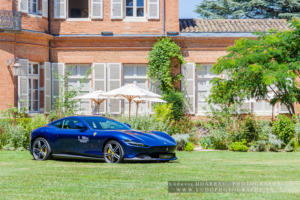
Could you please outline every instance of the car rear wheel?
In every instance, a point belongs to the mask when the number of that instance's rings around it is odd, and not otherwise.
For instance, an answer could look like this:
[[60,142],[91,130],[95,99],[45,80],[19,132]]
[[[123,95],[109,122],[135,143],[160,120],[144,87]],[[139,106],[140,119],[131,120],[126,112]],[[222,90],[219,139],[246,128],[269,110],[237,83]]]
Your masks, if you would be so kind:
[[104,158],[107,163],[118,163],[122,162],[124,155],[124,151],[122,145],[118,142],[114,140],[111,140],[107,142],[104,148]]
[[36,139],[35,139],[32,146],[32,153],[35,160],[44,160],[48,159],[51,153],[51,149],[49,144],[46,139],[40,137]]

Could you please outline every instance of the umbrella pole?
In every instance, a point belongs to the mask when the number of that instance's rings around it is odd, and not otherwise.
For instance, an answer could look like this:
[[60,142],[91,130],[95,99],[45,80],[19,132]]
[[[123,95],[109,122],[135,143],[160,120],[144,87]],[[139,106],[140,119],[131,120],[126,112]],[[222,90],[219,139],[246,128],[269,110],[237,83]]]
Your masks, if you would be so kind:
[[136,118],[138,115],[138,111],[140,102],[136,102]]
[[129,120],[131,120],[131,106],[132,98],[130,97],[128,98],[129,104]]

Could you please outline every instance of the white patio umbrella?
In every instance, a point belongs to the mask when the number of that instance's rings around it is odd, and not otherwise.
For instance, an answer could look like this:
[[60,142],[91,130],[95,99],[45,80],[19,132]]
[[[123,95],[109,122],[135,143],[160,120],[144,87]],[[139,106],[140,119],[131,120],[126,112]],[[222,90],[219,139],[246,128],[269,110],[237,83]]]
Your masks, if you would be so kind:
[[87,94],[77,96],[72,99],[77,100],[91,100],[97,104],[98,110],[98,114],[100,114],[100,107],[103,102],[108,98],[102,90],[97,90],[99,91],[95,91]]
[[166,103],[166,101],[159,98],[136,98],[133,100],[136,104],[136,116],[138,116],[138,111],[140,102],[141,103],[149,102],[162,103]]
[[132,84],[128,84],[126,85],[121,87],[117,89],[110,91],[104,94],[109,97],[115,97],[113,98],[119,97],[127,99],[129,103],[129,120],[131,117],[131,104],[134,99],[139,98],[161,98],[161,96],[159,95],[144,89],[137,86],[138,85]]

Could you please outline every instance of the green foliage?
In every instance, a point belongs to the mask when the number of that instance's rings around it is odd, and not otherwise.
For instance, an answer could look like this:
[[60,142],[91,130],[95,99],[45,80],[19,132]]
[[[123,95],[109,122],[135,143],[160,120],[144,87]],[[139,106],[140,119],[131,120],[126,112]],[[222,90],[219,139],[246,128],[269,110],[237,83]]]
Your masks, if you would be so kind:
[[156,43],[154,45],[152,49],[149,53],[148,61],[148,75],[154,82],[158,81],[160,84],[160,90],[161,90],[163,94],[170,91],[174,90],[174,83],[180,80],[181,80],[182,76],[181,74],[172,74],[171,71],[171,65],[172,59],[175,59],[179,61],[179,65],[177,67],[181,67],[179,66],[184,63],[184,59],[181,53],[180,48],[172,39],[165,37],[167,38],[162,38]]
[[185,151],[193,151],[194,149],[194,144],[190,142],[187,142],[185,147],[184,150]]
[[279,115],[278,118],[278,120],[274,121],[274,123],[272,129],[273,133],[279,137],[285,144],[288,144],[293,137],[294,137],[295,133],[295,129],[293,121],[288,117],[284,115]]
[[269,149],[269,147],[266,141],[264,140],[260,140],[255,142],[251,145],[250,150],[250,151],[257,152],[261,152],[268,151]]
[[177,144],[176,150],[177,149],[179,151],[181,151],[185,149],[186,145],[189,141],[188,140],[190,136],[188,135],[190,134],[176,134],[172,136],[176,142]]
[[161,121],[165,123],[171,119],[172,117],[173,119],[172,112],[173,104],[157,104],[156,106],[155,104],[154,111],[154,116],[153,114],[154,118],[158,121]]
[[152,117],[147,116],[131,117],[130,121],[129,118],[126,116],[115,117],[116,121],[117,120],[124,123],[130,124],[132,129],[144,131],[146,132],[151,131],[160,131],[169,133],[170,131],[168,124],[161,121],[159,121]]
[[213,147],[216,149],[224,150],[228,149],[228,145],[230,141],[229,135],[227,131],[225,129],[217,128],[219,129],[214,129],[210,130],[210,134],[211,140],[213,144]]
[[195,11],[199,13],[200,17],[211,18],[227,18],[231,19],[250,18],[281,18],[290,19],[293,17],[300,17],[300,6],[299,1],[295,0],[259,0],[261,1],[253,0],[203,0]]
[[285,149],[285,151],[290,152],[295,151],[299,151],[299,143],[298,139],[294,138],[292,138],[286,146]]
[[182,117],[184,113],[183,109],[184,105],[184,98],[182,93],[180,92],[176,92],[173,90],[172,90],[164,94],[163,95],[163,99],[169,103],[173,105],[172,106],[171,119],[178,120]]
[[242,140],[242,142],[235,142],[230,144],[229,146],[230,150],[235,151],[246,152],[250,149],[246,146],[246,140]]
[[202,137],[199,142],[200,146],[204,149],[208,149],[213,147],[213,145],[211,139],[212,138],[205,136],[207,137]]
[[252,116],[247,116],[245,120],[243,122],[241,127],[242,129],[242,138],[241,136],[240,141],[244,139],[247,143],[249,143],[258,139],[258,133],[257,129],[258,129],[256,121]]
[[[15,149],[23,150],[28,148],[30,140],[30,133],[35,129],[45,125],[49,123],[47,118],[43,115],[38,115],[31,118],[27,117],[28,118],[4,118],[0,119],[0,149],[2,148],[10,150],[17,150]],[[13,115],[14,117],[17,115]]]
[[169,123],[170,132],[169,133],[170,135],[177,134],[191,133],[195,131],[195,128],[192,121],[191,121],[190,117],[186,116],[183,117],[176,121],[175,120],[171,120]]
[[230,47],[226,56],[219,58],[217,63],[212,68],[213,72],[217,74],[225,73],[228,79],[215,78],[212,82],[212,89],[209,98],[209,102],[222,106],[231,106],[242,103],[243,100],[252,98],[257,100],[264,99],[269,99],[271,95],[270,104],[275,105],[278,101],[286,106],[291,114],[295,114],[294,103],[300,102],[300,90],[298,86],[297,79],[300,75],[300,20],[293,20],[291,30],[281,32],[257,33],[258,37],[256,40],[244,38],[236,41],[234,46]]

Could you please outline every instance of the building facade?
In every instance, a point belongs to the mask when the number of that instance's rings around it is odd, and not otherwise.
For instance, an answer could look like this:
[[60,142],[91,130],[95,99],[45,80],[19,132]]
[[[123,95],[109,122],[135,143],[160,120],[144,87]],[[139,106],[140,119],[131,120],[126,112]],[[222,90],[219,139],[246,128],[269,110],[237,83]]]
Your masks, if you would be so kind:
[[[180,47],[187,63],[178,70],[184,75],[185,80],[181,87],[189,103],[189,114],[204,116],[208,107],[205,100],[209,93],[210,87],[209,81],[216,76],[210,72],[210,68],[220,56],[225,56],[227,47],[233,45],[238,38],[256,38],[251,32],[260,31],[266,31],[271,28],[281,30],[289,29],[285,20],[219,20],[179,19],[178,0],[15,0],[2,0],[0,7],[0,75],[0,110],[4,110],[10,106],[24,107],[31,113],[46,113],[50,111],[56,97],[63,94],[64,88],[80,88],[80,93],[86,93],[96,90],[108,91],[129,83],[134,83],[142,87],[159,93],[157,84],[152,83],[147,77],[147,57],[154,44],[160,37],[167,36],[171,37]],[[244,107],[258,115],[270,116],[274,113],[285,113],[288,111],[282,106],[278,105],[274,108],[270,107],[267,101],[256,102],[250,101],[245,103]],[[128,105],[124,102],[113,100],[109,100],[102,105],[101,111],[113,114],[126,113]],[[83,113],[89,113],[94,109],[90,101],[80,102],[80,107]],[[151,105],[143,104],[139,113],[151,112]],[[68,72],[68,79],[63,82],[59,78]]]

